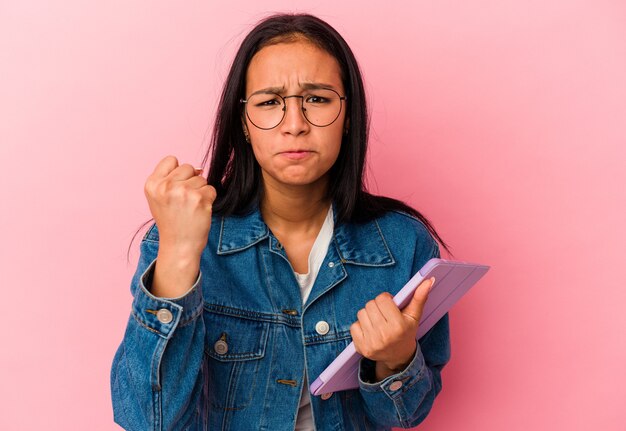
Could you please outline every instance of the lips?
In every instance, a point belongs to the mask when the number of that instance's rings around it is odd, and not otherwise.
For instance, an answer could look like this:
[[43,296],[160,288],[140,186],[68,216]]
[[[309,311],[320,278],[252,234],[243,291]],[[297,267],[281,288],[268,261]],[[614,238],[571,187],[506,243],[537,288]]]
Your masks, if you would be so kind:
[[294,160],[301,160],[305,158],[306,158],[312,154],[312,151],[307,150],[293,149],[294,150],[289,150],[279,153],[283,156],[289,159]]

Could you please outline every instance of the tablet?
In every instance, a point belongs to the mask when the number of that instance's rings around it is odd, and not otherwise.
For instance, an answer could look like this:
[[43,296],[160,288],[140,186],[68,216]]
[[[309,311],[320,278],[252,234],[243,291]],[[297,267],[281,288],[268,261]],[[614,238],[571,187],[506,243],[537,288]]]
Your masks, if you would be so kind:
[[[408,305],[417,287],[423,280],[434,276],[436,280],[424,306],[416,337],[418,339],[434,326],[465,293],[489,270],[489,266],[457,261],[453,261],[436,258],[432,258],[415,274],[393,298],[395,304],[401,309]],[[359,387],[358,378],[359,362],[362,357],[355,349],[354,343],[352,341],[310,386],[310,393],[316,395],[350,389]]]

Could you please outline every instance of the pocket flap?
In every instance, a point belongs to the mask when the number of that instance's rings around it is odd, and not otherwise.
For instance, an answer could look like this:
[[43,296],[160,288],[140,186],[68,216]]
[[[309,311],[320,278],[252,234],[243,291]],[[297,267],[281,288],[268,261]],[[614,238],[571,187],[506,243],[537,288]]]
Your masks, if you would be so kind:
[[205,309],[204,318],[206,330],[205,351],[211,357],[220,361],[242,361],[262,358],[265,353],[269,327],[269,322],[262,321],[209,311]]

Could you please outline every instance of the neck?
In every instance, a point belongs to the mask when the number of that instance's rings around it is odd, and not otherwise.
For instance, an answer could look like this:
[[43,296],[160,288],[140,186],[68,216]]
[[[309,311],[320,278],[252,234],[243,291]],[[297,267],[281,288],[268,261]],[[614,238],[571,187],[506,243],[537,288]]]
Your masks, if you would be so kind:
[[277,183],[268,178],[264,178],[264,194],[260,210],[265,222],[275,234],[286,233],[303,233],[312,232],[317,233],[323,223],[331,203],[326,194],[329,179],[325,176],[314,183],[301,186],[291,186]]

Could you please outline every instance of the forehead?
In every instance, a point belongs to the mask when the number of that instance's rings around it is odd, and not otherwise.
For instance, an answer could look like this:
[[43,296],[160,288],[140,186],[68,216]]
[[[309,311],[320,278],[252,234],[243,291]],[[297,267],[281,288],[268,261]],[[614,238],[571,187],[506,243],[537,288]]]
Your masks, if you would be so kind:
[[248,67],[246,75],[246,94],[265,88],[283,88],[287,91],[293,91],[305,83],[321,83],[330,85],[338,91],[343,92],[340,67],[336,59],[330,54],[308,41],[299,40],[295,42],[280,43],[267,46],[258,51],[253,57]]

